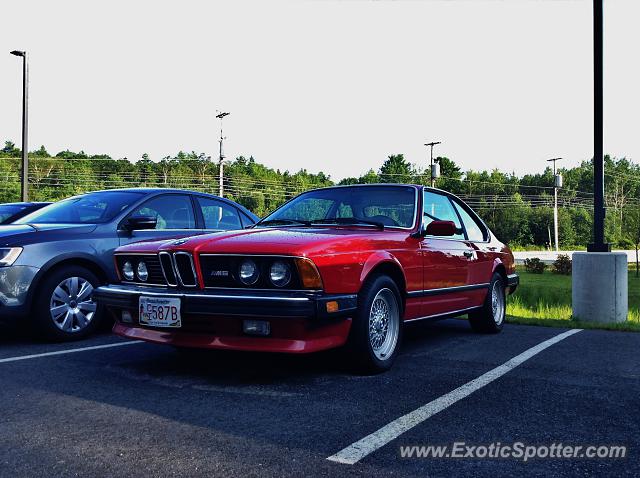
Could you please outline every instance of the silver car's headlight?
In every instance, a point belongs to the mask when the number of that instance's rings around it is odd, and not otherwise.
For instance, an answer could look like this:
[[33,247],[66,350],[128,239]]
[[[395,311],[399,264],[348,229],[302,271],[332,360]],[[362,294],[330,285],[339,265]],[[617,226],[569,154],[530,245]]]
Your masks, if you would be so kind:
[[9,266],[13,265],[20,255],[23,249],[22,247],[13,247],[11,248],[0,248],[0,267],[5,266]]

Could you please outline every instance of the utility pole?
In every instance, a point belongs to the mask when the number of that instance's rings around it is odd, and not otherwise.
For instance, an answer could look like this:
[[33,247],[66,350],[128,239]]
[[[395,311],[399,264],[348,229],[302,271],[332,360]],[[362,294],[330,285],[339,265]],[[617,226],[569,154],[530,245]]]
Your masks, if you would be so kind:
[[557,253],[559,251],[558,218],[558,188],[562,186],[562,177],[556,174],[556,161],[563,159],[559,157],[557,158],[548,159],[547,162],[553,162],[554,189],[554,235],[555,249]]
[[28,201],[28,171],[29,167],[28,156],[28,69],[27,52],[15,50],[10,52],[12,55],[22,57],[23,61],[23,97],[22,120],[22,158],[21,181],[21,199],[24,203]]
[[430,146],[430,171],[431,183],[431,187],[435,187],[435,182],[436,178],[440,176],[437,166],[437,160],[434,166],[433,151],[433,147],[438,144],[442,144],[438,141],[439,142],[432,142],[423,144],[426,146]]
[[223,141],[227,138],[223,136],[223,129],[222,125],[223,121],[223,118],[230,114],[229,112],[219,112],[216,116],[220,121],[220,128],[219,151],[219,196],[223,197],[224,191],[224,187],[223,162],[224,160]]

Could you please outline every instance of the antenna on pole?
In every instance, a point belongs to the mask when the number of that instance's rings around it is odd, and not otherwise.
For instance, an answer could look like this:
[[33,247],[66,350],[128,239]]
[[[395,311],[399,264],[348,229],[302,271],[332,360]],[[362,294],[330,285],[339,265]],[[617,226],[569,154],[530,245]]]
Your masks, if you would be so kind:
[[223,162],[225,157],[224,154],[223,141],[227,138],[223,136],[223,118],[229,115],[231,112],[221,112],[218,110],[216,110],[216,116],[220,121],[220,127],[219,150],[219,196],[223,198],[224,192],[224,185]]

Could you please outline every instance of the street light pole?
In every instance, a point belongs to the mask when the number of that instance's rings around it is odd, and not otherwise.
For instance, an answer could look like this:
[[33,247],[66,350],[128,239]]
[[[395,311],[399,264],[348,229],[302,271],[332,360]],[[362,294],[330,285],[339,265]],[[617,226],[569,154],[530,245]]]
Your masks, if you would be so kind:
[[28,201],[28,171],[29,167],[28,158],[28,69],[27,52],[15,50],[10,52],[12,55],[22,57],[23,61],[23,90],[22,125],[22,157],[21,180],[21,200],[24,202]]
[[223,127],[222,129],[223,118],[230,114],[230,112],[221,112],[216,115],[216,118],[220,119],[220,128],[219,151],[219,196],[223,197],[224,191],[224,187],[223,162],[224,160],[223,141],[227,138],[223,136]]
[[594,154],[593,158],[594,176],[594,224],[593,243],[588,245],[588,252],[608,252],[612,249],[610,244],[605,243],[604,228],[605,215],[604,194],[604,169],[603,146],[603,0],[593,0],[593,27],[594,77]]
[[563,159],[559,157],[546,160],[549,162],[553,162],[554,189],[554,235],[555,249],[557,253],[559,251],[558,216],[558,187],[560,186],[556,172],[556,161]]
[[435,187],[435,179],[436,179],[438,175],[434,174],[434,170],[433,149],[434,145],[441,144],[441,142],[437,141],[439,142],[432,142],[423,144],[426,146],[430,146],[430,172],[431,182],[430,180],[431,187]]

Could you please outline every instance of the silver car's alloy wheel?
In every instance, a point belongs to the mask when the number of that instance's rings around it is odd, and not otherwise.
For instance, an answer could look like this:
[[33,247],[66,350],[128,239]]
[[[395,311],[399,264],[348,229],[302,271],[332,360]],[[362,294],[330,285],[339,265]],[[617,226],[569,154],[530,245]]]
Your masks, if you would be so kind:
[[91,283],[85,279],[80,277],[71,277],[60,282],[53,292],[50,302],[50,315],[55,325],[61,330],[68,333],[75,333],[84,329],[89,325],[95,314],[97,307],[96,303],[92,299],[92,294],[94,289]]
[[389,359],[392,356],[398,342],[400,322],[399,309],[396,297],[390,289],[384,288],[377,293],[372,303],[369,318],[369,341],[376,358],[382,361]]
[[491,293],[491,301],[492,313],[494,321],[497,325],[501,325],[504,320],[505,314],[505,294],[504,290],[500,281],[495,281],[492,288]]

